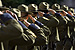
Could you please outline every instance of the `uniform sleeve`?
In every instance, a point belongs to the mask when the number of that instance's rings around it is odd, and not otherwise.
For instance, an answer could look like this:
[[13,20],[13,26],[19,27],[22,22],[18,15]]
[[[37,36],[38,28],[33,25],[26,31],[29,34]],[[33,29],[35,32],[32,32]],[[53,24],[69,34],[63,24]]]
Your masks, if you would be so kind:
[[35,25],[36,23],[39,27],[43,27],[43,24],[41,22],[37,21],[35,21]]
[[66,16],[73,21],[74,20],[70,14],[67,14]]
[[55,27],[59,24],[59,20],[55,17],[51,18],[50,21],[49,19],[45,25],[49,27]]
[[35,40],[34,46],[38,46],[45,45],[47,41],[46,42],[46,38],[43,32],[41,31],[43,30],[38,29],[40,30],[36,30],[35,33],[37,37]]
[[61,14],[57,13],[54,14],[58,17],[61,17]]
[[36,30],[41,29],[39,27],[35,26],[36,25],[32,23],[31,26],[30,24],[28,28],[33,31]]
[[48,14],[44,14],[43,16],[49,19],[50,19],[54,16],[49,14]]
[[36,33],[34,34],[38,37],[35,39],[35,41],[34,45],[36,46],[40,46],[45,44],[46,42],[46,38],[42,30],[37,27],[37,25],[33,24],[31,24],[28,28],[34,33]]
[[42,15],[47,18],[52,15],[48,14],[44,13],[46,14],[44,14]]
[[35,40],[36,38],[34,34],[31,30],[27,29],[26,31],[25,29],[24,35],[23,33],[21,37],[20,37],[9,41],[9,44],[10,46],[15,45],[24,46],[22,45],[26,46],[24,45],[29,46],[35,43]]
[[50,19],[43,17],[42,18],[38,18],[37,20],[44,24],[46,26],[50,28],[51,27],[55,27],[59,24],[59,20],[57,18],[53,17]]
[[[14,19],[10,14],[6,13],[2,14],[4,15],[0,15],[0,17],[1,21],[5,24],[5,28],[4,26],[0,28],[3,30],[0,30],[1,34],[0,32],[0,38],[3,38],[1,39],[0,40],[1,40],[5,41],[6,40],[14,39],[20,37],[24,31],[23,30],[23,29],[19,23],[15,20]],[[11,19],[11,20],[10,21],[10,19]],[[7,25],[6,26],[6,24],[7,24]]]
[[67,14],[66,16],[71,19],[73,17],[71,15]]
[[74,17],[75,19],[75,16],[73,16]]
[[65,15],[70,19],[73,21],[69,21],[67,25],[70,26],[75,26],[75,23],[73,18],[71,17],[74,17],[69,14]]
[[46,36],[52,35],[51,34],[51,33],[50,29],[46,26],[45,26],[42,28],[45,35]]
[[18,21],[20,25],[21,25],[23,29],[29,29],[20,21]]
[[2,14],[4,15],[0,15],[0,19],[4,22],[5,22],[11,19],[14,19],[10,14],[6,13]]
[[35,21],[35,25],[36,24],[40,27],[41,27],[45,35],[45,36],[49,36],[51,33],[48,27],[44,25],[40,22],[39,21]]

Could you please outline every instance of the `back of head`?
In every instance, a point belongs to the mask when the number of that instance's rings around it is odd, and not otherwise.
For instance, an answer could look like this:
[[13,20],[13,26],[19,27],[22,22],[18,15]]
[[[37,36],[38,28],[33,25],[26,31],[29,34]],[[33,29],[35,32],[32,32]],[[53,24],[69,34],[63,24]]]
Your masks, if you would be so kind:
[[60,8],[66,11],[68,11],[68,6],[64,5]]
[[18,6],[18,9],[22,12],[28,12],[28,6],[27,6],[23,4],[22,4]]
[[52,9],[57,10],[61,9],[60,8],[60,5],[58,4],[53,4],[52,7]]
[[48,10],[49,8],[49,4],[46,2],[41,2],[39,5],[39,10]]
[[39,7],[35,4],[29,4],[28,7],[28,12],[37,12],[38,8]]

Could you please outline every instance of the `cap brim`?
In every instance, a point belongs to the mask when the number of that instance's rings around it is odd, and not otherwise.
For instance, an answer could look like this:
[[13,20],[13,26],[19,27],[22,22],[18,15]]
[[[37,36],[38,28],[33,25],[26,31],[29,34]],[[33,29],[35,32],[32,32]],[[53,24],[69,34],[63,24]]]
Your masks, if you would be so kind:
[[46,10],[50,10],[48,9],[39,9],[38,11]]
[[23,12],[29,12],[27,11],[20,11]]
[[59,10],[55,10],[58,12],[62,12],[64,10],[61,9]]
[[5,7],[0,7],[1,10],[9,10],[9,8]]
[[45,9],[43,10],[37,10],[42,12],[45,11],[45,10],[49,12],[50,12],[48,8],[47,10]]
[[36,11],[27,11],[30,12],[38,12],[38,10]]
[[75,16],[75,13],[73,13],[74,14]]

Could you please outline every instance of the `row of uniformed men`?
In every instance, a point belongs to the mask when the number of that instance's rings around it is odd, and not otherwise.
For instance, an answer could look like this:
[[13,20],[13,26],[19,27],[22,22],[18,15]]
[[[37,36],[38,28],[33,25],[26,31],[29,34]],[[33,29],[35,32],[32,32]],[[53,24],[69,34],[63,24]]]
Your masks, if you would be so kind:
[[23,4],[18,6],[18,9],[12,8],[11,7],[11,11],[6,10],[4,10],[8,8],[1,7],[0,16],[1,22],[0,20],[1,25],[1,29],[0,31],[2,32],[0,38],[1,36],[1,40],[0,41],[3,42],[4,46],[4,49],[7,50],[15,50],[13,49],[18,50],[55,50],[53,49],[60,50],[75,50],[75,43],[74,39],[75,41],[74,35],[75,37],[74,32],[74,27],[75,23],[74,20],[73,9],[70,11],[68,11],[68,7],[65,5],[64,4],[62,8],[63,10],[60,9],[60,5],[56,4],[55,4],[51,7],[54,9],[49,8],[49,4],[46,2],[41,2],[39,5],[39,9],[38,11],[38,6],[35,4],[31,4],[27,6]]

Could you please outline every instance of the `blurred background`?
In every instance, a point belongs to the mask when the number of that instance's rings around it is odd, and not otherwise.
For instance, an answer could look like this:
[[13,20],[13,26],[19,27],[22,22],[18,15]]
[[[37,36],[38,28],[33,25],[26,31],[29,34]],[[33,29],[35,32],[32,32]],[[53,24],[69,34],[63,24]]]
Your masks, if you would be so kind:
[[3,5],[9,7],[9,6],[14,7],[16,7],[21,4],[26,4],[24,5],[33,4],[31,3],[39,5],[39,3],[44,1],[49,3],[50,5],[50,6],[54,4],[55,3],[57,3],[61,5],[65,5],[64,4],[70,7],[75,8],[75,0],[2,0]]

